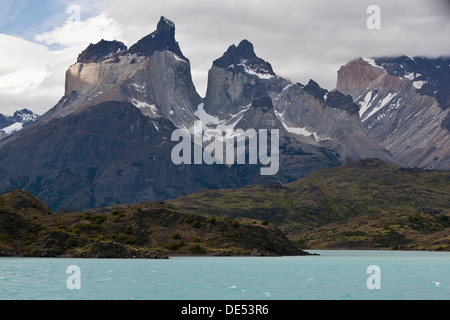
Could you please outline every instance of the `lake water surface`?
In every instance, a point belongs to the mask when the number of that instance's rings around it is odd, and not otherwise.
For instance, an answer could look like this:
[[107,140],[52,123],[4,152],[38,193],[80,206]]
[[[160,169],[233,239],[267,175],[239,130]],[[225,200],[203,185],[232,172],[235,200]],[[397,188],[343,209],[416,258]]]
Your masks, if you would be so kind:
[[[355,251],[308,251],[321,256],[259,258],[253,257],[172,257],[168,260],[123,260],[67,259],[0,258],[0,300],[7,300],[448,300],[450,296],[450,253],[444,252]],[[79,267],[78,271],[68,270],[69,265]],[[378,272],[368,269],[371,265],[378,267]],[[70,285],[79,285],[80,289],[69,289]],[[380,284],[380,289],[374,288],[369,284]]]

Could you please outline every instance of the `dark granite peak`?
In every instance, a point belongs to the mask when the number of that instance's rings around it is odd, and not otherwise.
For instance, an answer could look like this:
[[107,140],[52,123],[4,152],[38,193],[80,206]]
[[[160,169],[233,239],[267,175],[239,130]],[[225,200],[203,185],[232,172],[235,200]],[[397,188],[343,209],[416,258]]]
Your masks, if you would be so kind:
[[175,23],[163,16],[161,16],[160,20],[158,23],[157,27],[157,31],[162,32],[170,33],[171,34],[175,37]]
[[91,44],[78,56],[77,63],[94,63],[102,61],[119,55],[127,50],[127,48],[122,42],[116,41],[107,41],[102,39],[101,41],[96,44]]
[[[11,116],[0,114],[0,131],[6,128],[15,123],[21,123],[23,127],[24,127],[36,120],[40,117],[40,116],[27,109],[23,109],[15,112],[13,116]],[[2,138],[0,134],[0,139]]]
[[169,51],[174,53],[183,59],[188,60],[182,53],[178,43],[175,39],[175,25],[173,22],[162,16],[157,26],[157,30],[143,38],[130,48],[127,53],[134,54],[141,56],[149,56],[153,55],[157,51]]
[[245,39],[240,42],[240,44],[236,48],[236,52],[241,58],[246,59],[250,59],[257,58],[256,54],[254,50],[254,47],[252,43]]
[[253,44],[247,40],[242,40],[238,46],[231,45],[221,58],[215,60],[213,64],[218,67],[229,70],[235,72],[248,72],[249,69],[257,73],[263,74],[267,74],[275,76],[271,64],[264,60],[258,57],[255,52]]
[[332,91],[327,94],[326,102],[329,107],[336,108],[342,110],[344,110],[351,115],[356,115],[359,111],[359,107],[358,105],[354,103],[352,96],[343,94],[339,91]]
[[308,84],[302,88],[308,93],[313,96],[317,99],[321,101],[323,101],[325,100],[325,96],[328,92],[328,90],[321,88],[319,84],[312,80],[310,80]]
[[35,115],[31,110],[24,108],[26,109],[23,109],[15,111],[14,115],[12,116],[15,118],[23,117],[25,115]]

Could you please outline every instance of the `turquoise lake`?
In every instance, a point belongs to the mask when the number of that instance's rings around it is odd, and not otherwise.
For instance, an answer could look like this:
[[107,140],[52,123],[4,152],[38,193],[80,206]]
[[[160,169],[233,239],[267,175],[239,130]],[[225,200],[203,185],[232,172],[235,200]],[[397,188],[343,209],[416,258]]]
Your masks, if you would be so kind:
[[[168,260],[123,260],[67,259],[0,258],[0,300],[7,300],[446,300],[450,299],[450,253],[446,252],[355,251],[308,251],[321,256],[260,258],[252,257],[172,257]],[[369,289],[368,278],[380,285],[380,289]],[[68,279],[80,285],[80,289],[69,289]],[[75,266],[79,268],[78,273],[68,273],[68,266]],[[377,266],[379,270],[378,274],[368,272],[369,266]],[[72,276],[77,276],[74,281]]]

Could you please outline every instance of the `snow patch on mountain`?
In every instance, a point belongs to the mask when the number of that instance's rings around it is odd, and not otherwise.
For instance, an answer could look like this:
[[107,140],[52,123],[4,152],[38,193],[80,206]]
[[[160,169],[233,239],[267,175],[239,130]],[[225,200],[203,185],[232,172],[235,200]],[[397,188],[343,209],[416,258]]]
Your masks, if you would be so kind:
[[291,133],[304,136],[306,137],[310,137],[312,136],[317,141],[323,141],[328,140],[330,139],[324,138],[320,138],[317,132],[313,132],[306,129],[308,128],[292,127],[288,126],[285,122],[282,122],[283,125],[286,130]]
[[213,116],[207,113],[204,109],[204,103],[202,103],[198,106],[198,110],[195,113],[195,115],[203,124],[207,126],[216,125],[220,124],[221,122],[219,118],[215,116]]
[[370,113],[362,120],[364,122],[376,114],[386,106],[390,103],[397,94],[396,92],[395,94],[389,93],[381,102],[378,106],[374,107]]
[[330,139],[328,138],[324,138],[320,137],[318,133],[308,130],[305,126],[304,128],[300,127],[297,127],[289,125],[284,121],[283,117],[284,113],[281,113],[277,111],[275,111],[275,113],[278,119],[282,124],[285,129],[290,133],[303,136],[306,137],[313,137],[317,141],[325,141]]
[[405,78],[412,81],[422,76],[422,74],[413,72],[412,72],[405,74],[404,78]]
[[363,102],[362,100],[360,103],[360,110],[359,112],[361,119],[363,116],[370,107],[370,104],[374,97],[373,96],[373,92],[371,91],[369,91],[366,95]]
[[416,89],[420,90],[426,82],[424,81],[415,81],[414,80],[413,85]]
[[157,106],[153,104],[149,104],[145,102],[135,100],[134,98],[132,101],[132,102],[143,114],[152,118],[156,117],[160,117]]
[[139,92],[145,94],[145,85],[140,84],[136,83],[133,83],[131,84],[134,89]]
[[14,133],[22,129],[23,127],[23,123],[17,122],[7,127],[2,129],[5,133],[9,135]]
[[[221,120],[217,117],[209,114],[204,110],[204,104],[202,103],[198,106],[198,110],[195,113],[195,115],[202,124],[203,126],[203,132],[212,129],[216,129],[223,133],[224,133],[228,130],[234,130],[237,124],[242,118],[249,109],[251,105],[244,107],[239,113],[230,115],[227,119]],[[195,126],[189,129],[192,133],[195,127]]]
[[242,59],[240,64],[238,64],[238,66],[242,66],[247,74],[254,75],[258,77],[263,80],[268,80],[274,78],[274,76],[270,74],[270,71],[262,69],[261,68],[255,69],[247,65],[247,61],[246,59]]
[[187,61],[176,54],[172,52],[171,52],[173,57],[176,61],[185,62]]
[[377,68],[384,69],[384,68],[376,64],[375,60],[371,58],[361,58],[370,65]]

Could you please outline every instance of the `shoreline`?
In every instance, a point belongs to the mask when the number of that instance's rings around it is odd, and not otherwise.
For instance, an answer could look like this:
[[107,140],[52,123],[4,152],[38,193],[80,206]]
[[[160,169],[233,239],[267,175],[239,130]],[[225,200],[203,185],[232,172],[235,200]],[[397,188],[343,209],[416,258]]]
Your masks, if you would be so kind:
[[402,254],[413,253],[422,253],[445,254],[450,254],[450,251],[413,250],[402,250],[380,249],[315,249],[306,251],[308,255],[288,255],[266,256],[240,255],[215,255],[211,254],[202,255],[180,254],[175,254],[165,255],[164,258],[149,258],[127,257],[120,258],[120,257],[103,258],[93,257],[84,257],[69,255],[63,255],[55,257],[22,256],[18,255],[5,256],[0,256],[0,259],[44,259],[65,260],[63,259],[72,260],[167,260],[179,258],[238,258],[285,258],[308,257],[324,257],[323,252],[355,252],[353,253],[362,252],[369,252],[398,253]]

